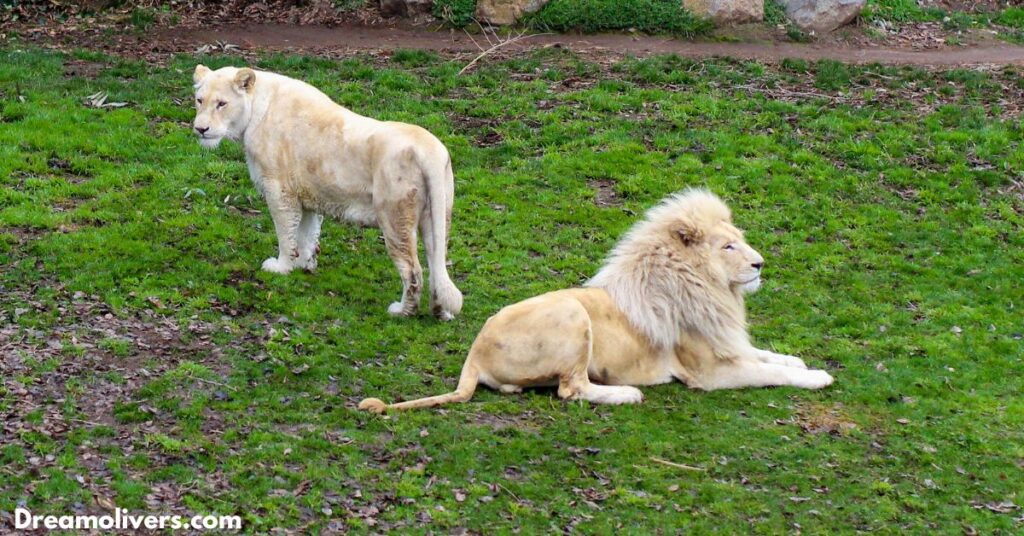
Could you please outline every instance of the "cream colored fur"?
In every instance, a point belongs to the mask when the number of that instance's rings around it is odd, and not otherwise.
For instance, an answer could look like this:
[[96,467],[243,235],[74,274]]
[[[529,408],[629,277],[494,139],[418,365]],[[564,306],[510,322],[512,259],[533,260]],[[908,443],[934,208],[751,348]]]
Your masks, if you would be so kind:
[[799,358],[758,349],[750,344],[746,329],[743,294],[758,289],[763,258],[744,241],[742,232],[732,224],[730,211],[716,196],[704,190],[689,190],[664,200],[636,224],[613,250],[603,268],[585,287],[551,292],[504,308],[488,320],[471,347],[455,393],[388,405],[374,397],[362,401],[359,408],[377,412],[424,407],[469,400],[479,382],[505,393],[518,392],[526,387],[557,386],[559,397],[615,404],[640,402],[643,394],[633,386],[665,383],[678,380],[693,388],[708,390],[763,386],[792,386],[814,390],[831,384],[833,379],[825,370],[809,370]]
[[430,304],[432,312],[441,319],[450,319],[462,309],[462,295],[448,276],[446,254],[454,191],[454,182],[449,154],[440,140],[418,126],[395,122],[383,122],[355,114],[306,83],[274,73],[229,67],[213,71],[199,64],[194,73],[196,104],[195,130],[204,148],[216,148],[224,138],[242,142],[252,181],[267,202],[277,232],[279,255],[264,260],[263,270],[286,274],[295,268],[315,270],[323,215],[381,228],[388,253],[399,271],[403,284],[402,298],[388,308],[392,315],[413,315],[418,309],[422,286],[422,272],[417,250],[417,232],[422,233],[430,276]]

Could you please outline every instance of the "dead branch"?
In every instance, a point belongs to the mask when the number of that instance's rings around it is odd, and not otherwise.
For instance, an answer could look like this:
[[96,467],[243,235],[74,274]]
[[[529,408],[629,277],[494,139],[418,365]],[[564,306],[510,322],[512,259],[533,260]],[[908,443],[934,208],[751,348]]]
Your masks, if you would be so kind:
[[460,76],[467,71],[481,59],[500,48],[528,38],[544,35],[550,35],[547,33],[531,34],[527,35],[524,31],[512,38],[502,41],[500,41],[482,52],[468,64],[457,73],[457,76]]
[[652,456],[649,458],[654,462],[676,468],[681,469],[692,471],[704,471],[703,468],[682,464],[677,463]]

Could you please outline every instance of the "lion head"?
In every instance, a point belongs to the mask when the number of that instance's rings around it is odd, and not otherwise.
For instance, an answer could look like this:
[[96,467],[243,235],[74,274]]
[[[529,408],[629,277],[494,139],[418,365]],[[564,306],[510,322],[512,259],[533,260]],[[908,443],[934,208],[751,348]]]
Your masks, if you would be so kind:
[[705,337],[716,351],[728,352],[737,343],[747,343],[743,294],[759,289],[764,258],[745,242],[742,231],[733,225],[730,210],[719,198],[706,190],[689,189],[668,198],[648,211],[643,219],[634,226],[611,252],[605,264],[587,286],[605,289],[637,330],[645,334],[653,345],[662,348],[675,347],[683,330]]
[[194,129],[202,146],[209,149],[216,148],[224,137],[238,141],[244,132],[251,115],[251,104],[256,72],[247,68],[226,67],[213,71],[202,65],[197,65],[194,74],[196,116],[193,122]]

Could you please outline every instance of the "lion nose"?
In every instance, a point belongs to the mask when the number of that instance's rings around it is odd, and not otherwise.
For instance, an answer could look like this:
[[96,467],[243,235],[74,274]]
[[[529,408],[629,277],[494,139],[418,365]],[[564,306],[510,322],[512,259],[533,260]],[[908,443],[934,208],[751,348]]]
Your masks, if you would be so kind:
[[764,265],[764,263],[765,262],[762,261],[758,262],[752,263],[752,267],[753,267],[758,270],[761,270]]
[[209,127],[195,127],[195,130],[199,133],[197,134],[204,135],[209,129]]

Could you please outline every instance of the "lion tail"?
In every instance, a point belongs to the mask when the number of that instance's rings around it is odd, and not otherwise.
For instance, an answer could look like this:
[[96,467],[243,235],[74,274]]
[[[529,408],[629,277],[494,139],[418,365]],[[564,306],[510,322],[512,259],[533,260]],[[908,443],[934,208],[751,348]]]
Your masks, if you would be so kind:
[[399,403],[387,404],[378,398],[368,398],[361,401],[358,406],[359,409],[381,414],[388,410],[402,410],[432,407],[455,402],[466,402],[471,398],[479,382],[479,370],[468,360],[462,371],[458,385],[455,391],[447,394],[429,397]]
[[460,312],[463,304],[463,296],[450,277],[446,265],[446,256],[449,236],[448,234],[454,195],[454,179],[450,157],[445,150],[444,164],[442,168],[427,167],[428,203],[430,218],[424,225],[422,230],[425,236],[426,253],[430,274],[429,279],[434,316],[447,320]]

